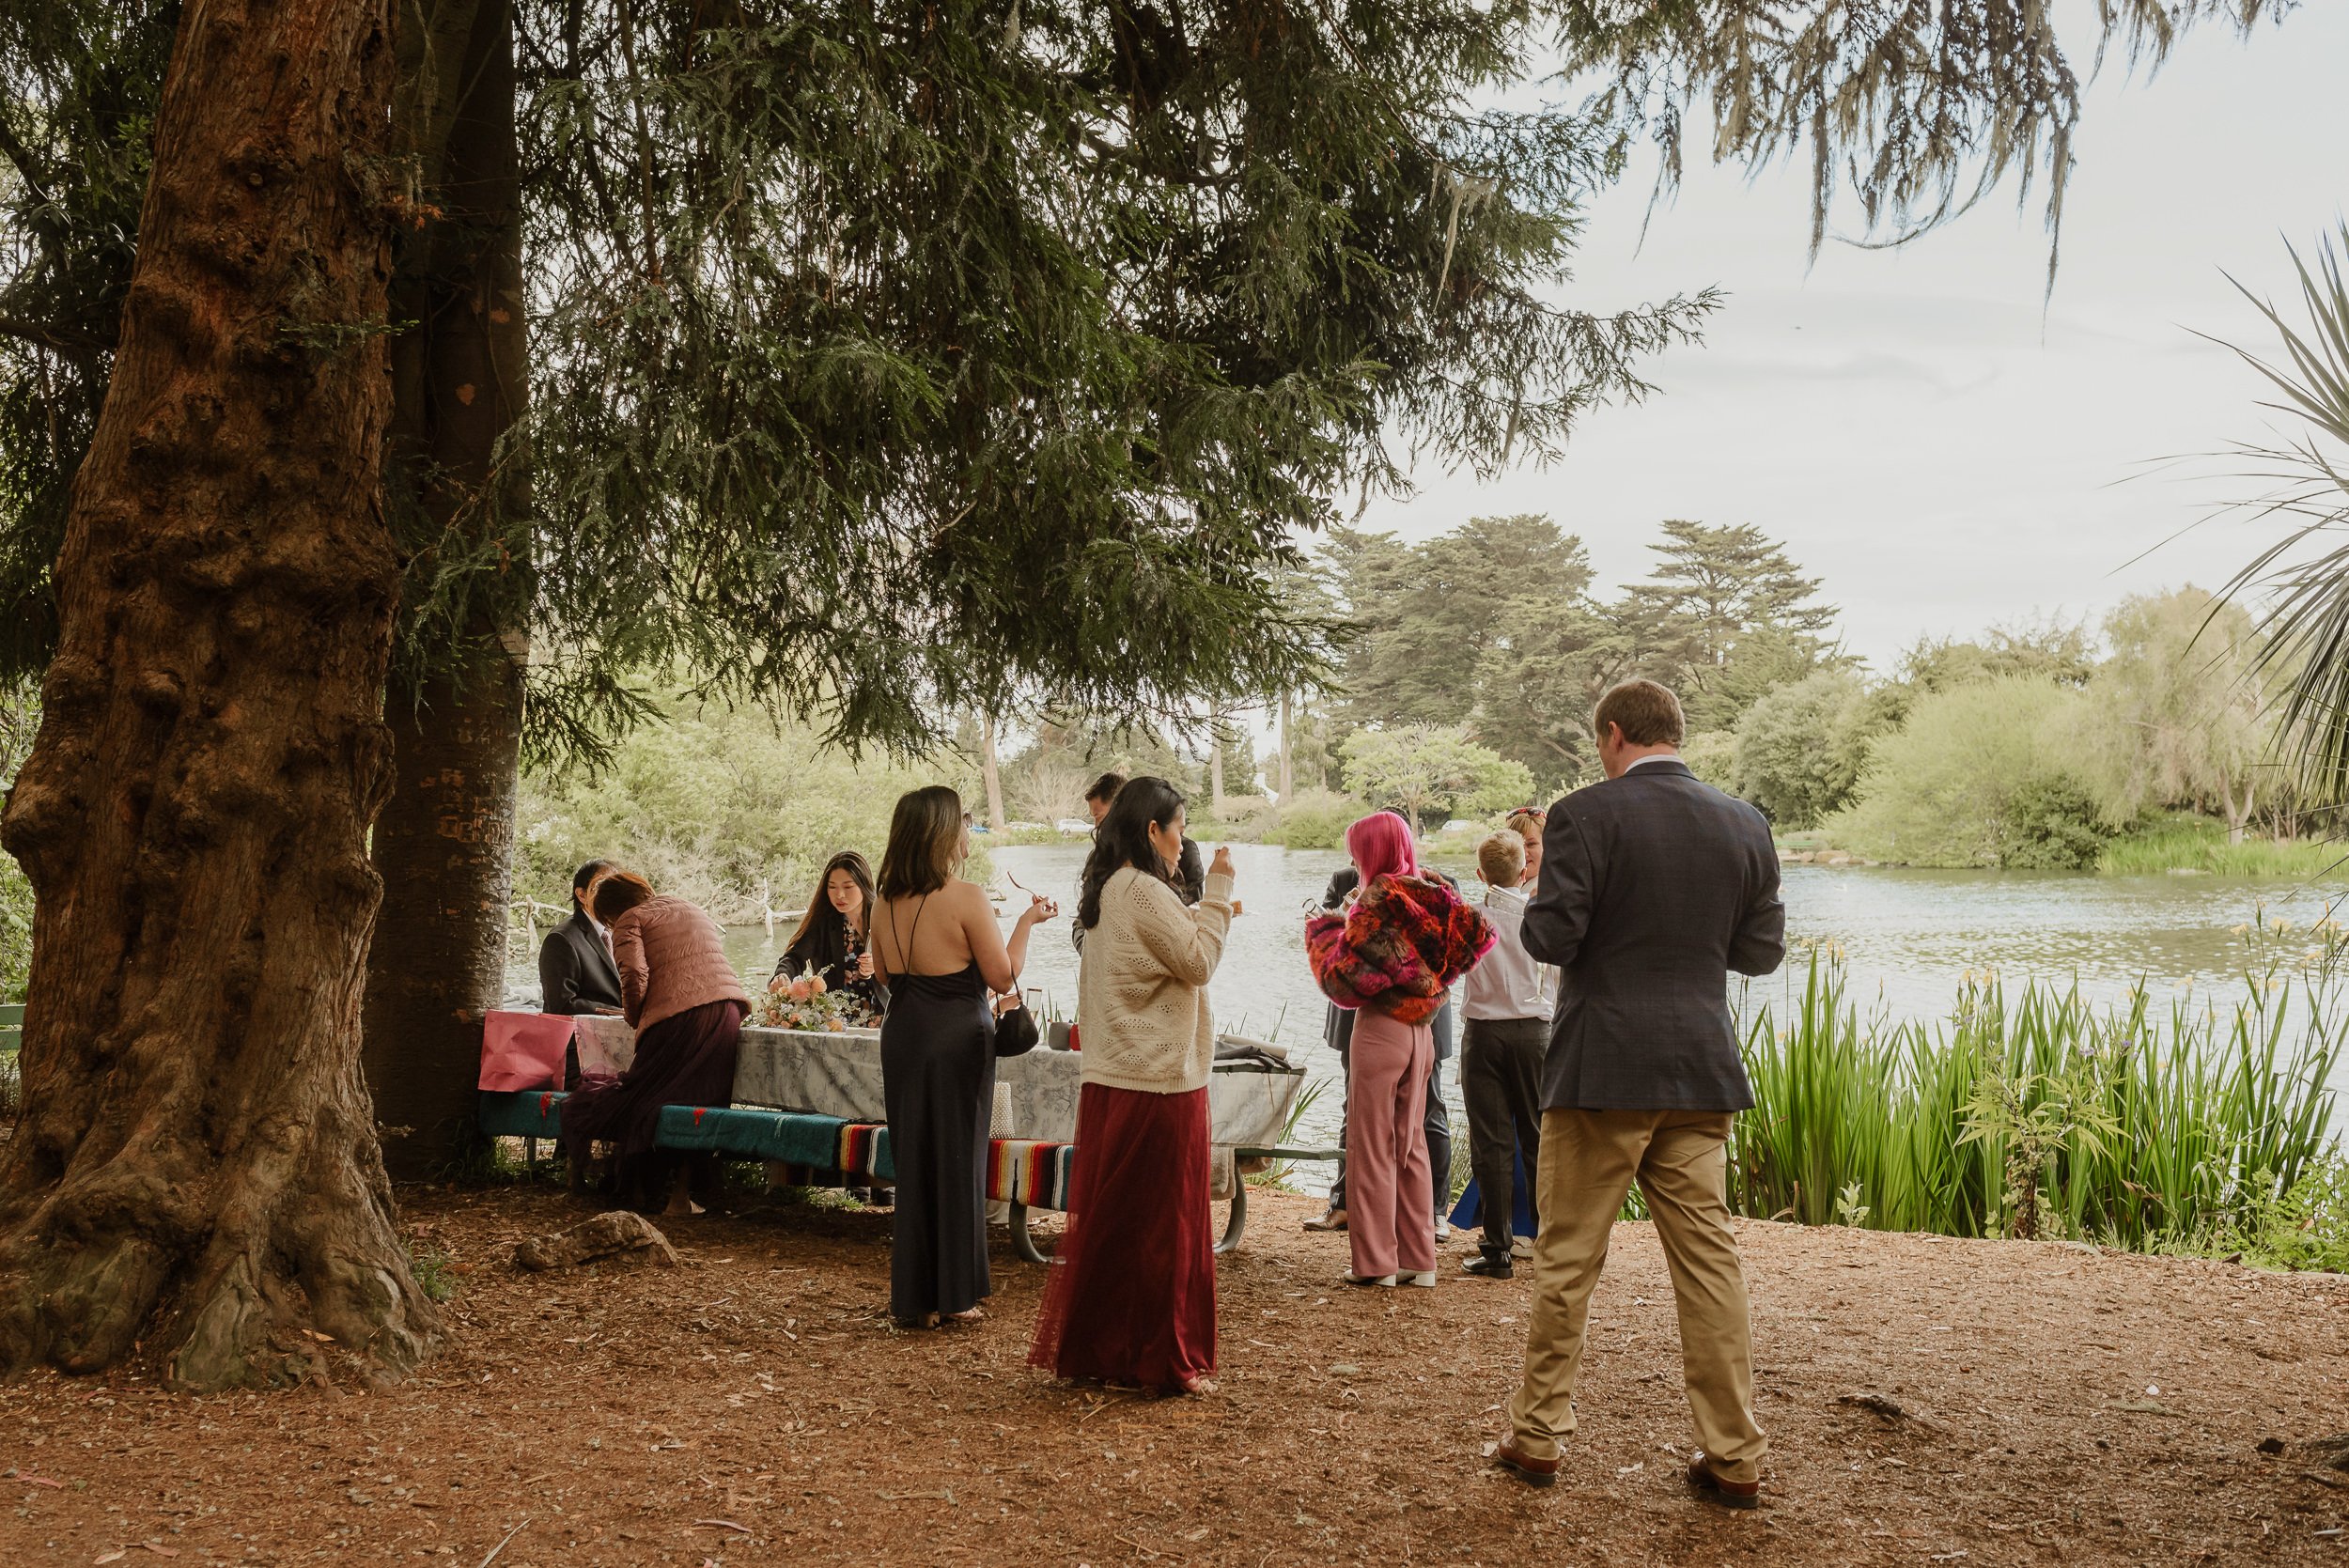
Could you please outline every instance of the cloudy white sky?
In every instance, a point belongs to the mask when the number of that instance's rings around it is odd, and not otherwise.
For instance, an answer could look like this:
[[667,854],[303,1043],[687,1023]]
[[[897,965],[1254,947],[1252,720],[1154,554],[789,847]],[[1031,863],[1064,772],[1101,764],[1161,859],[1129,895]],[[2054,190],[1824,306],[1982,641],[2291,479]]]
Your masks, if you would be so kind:
[[2222,273],[2279,296],[2291,287],[2285,239],[2306,249],[2349,208],[2349,102],[2340,73],[2349,55],[2349,7],[2318,6],[2244,44],[2221,29],[2192,36],[2154,80],[2126,81],[2117,66],[2091,89],[2061,237],[2062,261],[2052,300],[2044,297],[2046,241],[2037,195],[2019,212],[2010,191],[1903,252],[1869,252],[1832,242],[1809,265],[1805,174],[1690,168],[1684,190],[1639,239],[1652,169],[1639,169],[1594,211],[1569,303],[1598,311],[1715,284],[1730,294],[1703,345],[1655,362],[1656,398],[1589,419],[1561,463],[1486,484],[1429,471],[1408,502],[1374,505],[1362,524],[1422,538],[1477,514],[1546,510],[1586,539],[1604,582],[1638,581],[1659,519],[1753,523],[1781,540],[1843,609],[1849,645],[1882,670],[1921,632],[1963,633],[2037,613],[2096,614],[2129,592],[2192,581],[2215,587],[2266,536],[2239,522],[2200,527],[2133,566],[2131,559],[2206,511],[2213,489],[2146,473],[2150,463],[2267,432],[2255,374],[2193,331],[2263,348],[2263,325]]

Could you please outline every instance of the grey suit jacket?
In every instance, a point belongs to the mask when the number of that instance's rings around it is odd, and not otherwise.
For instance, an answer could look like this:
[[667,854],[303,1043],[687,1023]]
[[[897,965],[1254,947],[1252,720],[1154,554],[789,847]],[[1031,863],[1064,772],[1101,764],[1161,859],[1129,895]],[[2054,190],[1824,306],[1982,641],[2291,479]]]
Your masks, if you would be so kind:
[[1562,970],[1559,1001],[1544,1071],[1544,1108],[1740,1111],[1753,1105],[1729,1008],[1727,973],[1766,974],[1777,969],[1785,952],[1779,861],[1766,821],[1755,808],[1701,783],[1677,760],[1653,762],[1563,798],[1548,812],[1538,888],[1522,924],[1527,951]]

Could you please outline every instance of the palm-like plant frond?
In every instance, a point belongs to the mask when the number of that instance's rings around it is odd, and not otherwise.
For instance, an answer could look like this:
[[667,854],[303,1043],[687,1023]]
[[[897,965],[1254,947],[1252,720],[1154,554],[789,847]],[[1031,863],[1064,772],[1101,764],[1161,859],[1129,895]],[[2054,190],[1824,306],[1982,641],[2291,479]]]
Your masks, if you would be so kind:
[[2305,788],[2325,806],[2349,803],[2349,287],[2344,287],[2343,259],[2349,253],[2349,222],[2324,238],[2312,261],[2292,249],[2305,320],[2288,319],[2282,308],[2235,284],[2276,332],[2283,351],[2271,358],[2228,344],[2281,395],[2261,404],[2302,424],[2301,432],[2279,444],[2240,443],[2234,450],[2248,464],[2241,476],[2270,482],[2272,489],[2237,505],[2254,517],[2283,520],[2287,528],[2228,583],[2225,598],[2266,595],[2260,661],[2286,681],[2283,734],[2297,752]]

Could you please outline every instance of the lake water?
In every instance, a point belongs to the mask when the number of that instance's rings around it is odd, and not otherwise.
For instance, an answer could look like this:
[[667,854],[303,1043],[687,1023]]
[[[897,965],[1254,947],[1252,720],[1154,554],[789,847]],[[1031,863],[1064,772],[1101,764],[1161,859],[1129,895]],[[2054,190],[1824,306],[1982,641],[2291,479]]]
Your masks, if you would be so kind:
[[[2086,874],[1917,871],[1888,868],[1789,866],[1784,890],[1792,936],[1837,941],[1846,952],[1855,998],[1904,1017],[1937,1018],[1950,1010],[1967,970],[1995,969],[2013,986],[2031,977],[2077,984],[2093,998],[2119,998],[2141,979],[2161,993],[2229,989],[2242,944],[2229,931],[2262,908],[2303,925],[2349,893],[2349,885],[2187,877],[2110,877]],[[1302,956],[1302,915],[1345,861],[1343,853],[1233,846],[1237,896],[1243,904],[1212,989],[1218,1022],[1226,1030],[1275,1040],[1295,1049],[1323,1091],[1300,1129],[1308,1141],[1334,1140],[1338,1103],[1336,1058],[1319,1046],[1324,1006]],[[1061,1013],[1075,1011],[1077,956],[1067,935],[1085,848],[1083,845],[994,847],[997,872],[1062,901],[1064,916],[1034,935],[1024,983]],[[770,972],[776,952],[762,927],[731,930],[728,950],[747,975]],[[1464,1126],[1455,1076],[1447,1069],[1446,1095],[1457,1128]]]

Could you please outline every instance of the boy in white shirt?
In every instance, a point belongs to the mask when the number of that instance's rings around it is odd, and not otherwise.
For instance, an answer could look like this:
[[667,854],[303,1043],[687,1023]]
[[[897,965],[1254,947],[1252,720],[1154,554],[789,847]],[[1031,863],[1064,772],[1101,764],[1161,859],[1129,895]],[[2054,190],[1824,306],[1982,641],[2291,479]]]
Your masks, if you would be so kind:
[[1517,1153],[1521,1149],[1529,1176],[1538,1166],[1541,1118],[1540,1076],[1548,1040],[1557,980],[1555,970],[1535,962],[1523,946],[1521,928],[1527,903],[1525,838],[1516,831],[1493,832],[1478,846],[1478,872],[1485,888],[1482,904],[1500,939],[1464,981],[1466,1023],[1461,1048],[1461,1091],[1468,1119],[1472,1171],[1480,1190],[1484,1229],[1479,1256],[1465,1262],[1465,1272],[1502,1281],[1513,1276],[1511,1237]]

